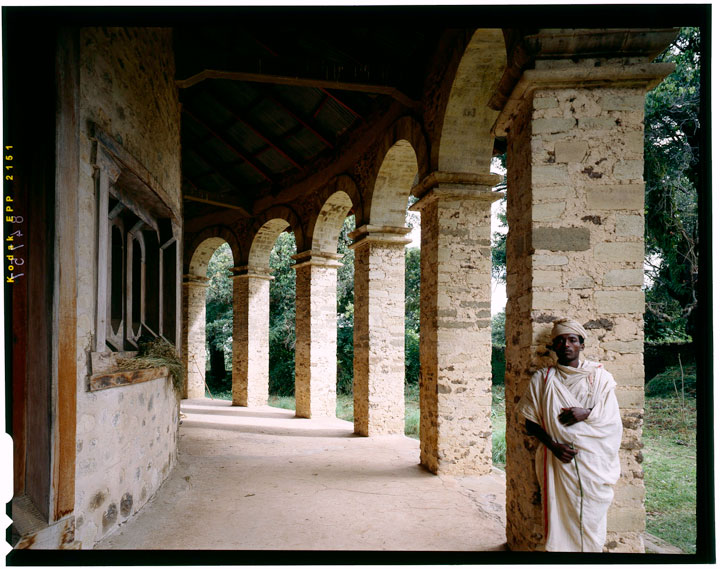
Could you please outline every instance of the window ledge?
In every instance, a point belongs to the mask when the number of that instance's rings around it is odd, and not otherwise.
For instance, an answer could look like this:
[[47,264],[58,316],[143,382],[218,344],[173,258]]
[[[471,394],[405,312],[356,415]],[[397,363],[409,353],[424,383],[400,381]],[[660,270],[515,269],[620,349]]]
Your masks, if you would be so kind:
[[133,370],[118,370],[111,372],[102,372],[90,376],[89,391],[95,391],[150,381],[156,379],[169,377],[169,370],[167,366]]

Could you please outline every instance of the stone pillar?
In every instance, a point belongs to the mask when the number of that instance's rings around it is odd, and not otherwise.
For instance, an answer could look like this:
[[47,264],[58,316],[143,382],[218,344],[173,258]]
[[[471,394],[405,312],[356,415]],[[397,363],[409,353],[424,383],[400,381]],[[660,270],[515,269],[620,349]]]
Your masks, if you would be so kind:
[[420,348],[421,360],[420,389],[420,462],[432,472],[446,474],[484,474],[490,472],[492,464],[491,396],[491,344],[490,321],[491,278],[490,225],[491,203],[502,196],[490,188],[501,179],[496,175],[474,176],[434,172],[415,191],[424,195],[412,208],[421,211],[421,279]]
[[404,433],[404,273],[405,269],[404,256],[405,245],[411,241],[405,236],[411,229],[403,227],[389,227],[364,225],[350,234],[354,241],[350,248],[355,250],[354,309],[354,377],[353,384],[355,433],[364,436]]
[[296,416],[308,418],[313,417],[336,417],[337,337],[337,268],[343,265],[337,261],[341,256],[336,254],[307,251],[294,256],[296,263],[293,267],[296,271],[296,325],[295,378]]
[[273,278],[269,273],[269,269],[244,267],[233,268],[233,301],[232,404],[236,406],[258,406],[267,405],[269,392],[269,285]]
[[533,466],[536,439],[527,436],[514,408],[535,369],[553,363],[548,346],[552,320],[567,315],[580,321],[591,334],[585,349],[586,358],[602,362],[619,383],[616,390],[625,429],[620,452],[622,473],[608,517],[607,551],[642,552],[645,520],[641,441],[644,398],[643,341],[644,296],[642,292],[644,247],[643,118],[645,92],[669,71],[665,64],[600,65],[582,60],[577,65],[569,62],[536,62],[536,69],[525,72],[495,125],[495,135],[508,135],[508,204],[506,357],[507,447],[507,539],[511,550],[539,550],[543,539],[540,493]]
[[186,380],[183,398],[205,398],[206,348],[206,300],[207,278],[194,275],[184,275],[183,281],[182,312],[184,336],[186,340],[183,344],[183,361],[185,366]]

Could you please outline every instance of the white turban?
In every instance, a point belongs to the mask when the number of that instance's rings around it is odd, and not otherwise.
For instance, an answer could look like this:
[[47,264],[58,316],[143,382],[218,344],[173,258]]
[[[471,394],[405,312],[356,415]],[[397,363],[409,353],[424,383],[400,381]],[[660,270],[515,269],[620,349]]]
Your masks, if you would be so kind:
[[558,336],[564,334],[574,334],[587,340],[588,333],[580,323],[571,319],[564,318],[554,322],[551,337],[553,340]]

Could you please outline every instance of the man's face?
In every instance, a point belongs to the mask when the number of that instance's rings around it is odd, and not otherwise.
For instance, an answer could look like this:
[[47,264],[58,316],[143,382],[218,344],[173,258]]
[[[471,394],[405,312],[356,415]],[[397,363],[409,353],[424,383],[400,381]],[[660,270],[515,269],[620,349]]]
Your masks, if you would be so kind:
[[584,345],[580,341],[580,337],[575,334],[561,334],[554,338],[552,344],[552,350],[557,354],[558,362],[562,365],[571,365],[576,368],[580,353],[584,349]]

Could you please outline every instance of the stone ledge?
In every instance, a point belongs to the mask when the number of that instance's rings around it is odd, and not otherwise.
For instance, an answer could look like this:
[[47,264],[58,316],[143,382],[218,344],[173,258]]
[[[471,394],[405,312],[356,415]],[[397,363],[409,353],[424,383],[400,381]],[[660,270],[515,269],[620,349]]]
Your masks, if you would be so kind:
[[95,391],[150,381],[159,378],[167,378],[169,375],[169,369],[165,366],[160,367],[132,370],[119,370],[112,372],[104,372],[96,374],[90,376],[89,387],[89,391]]

